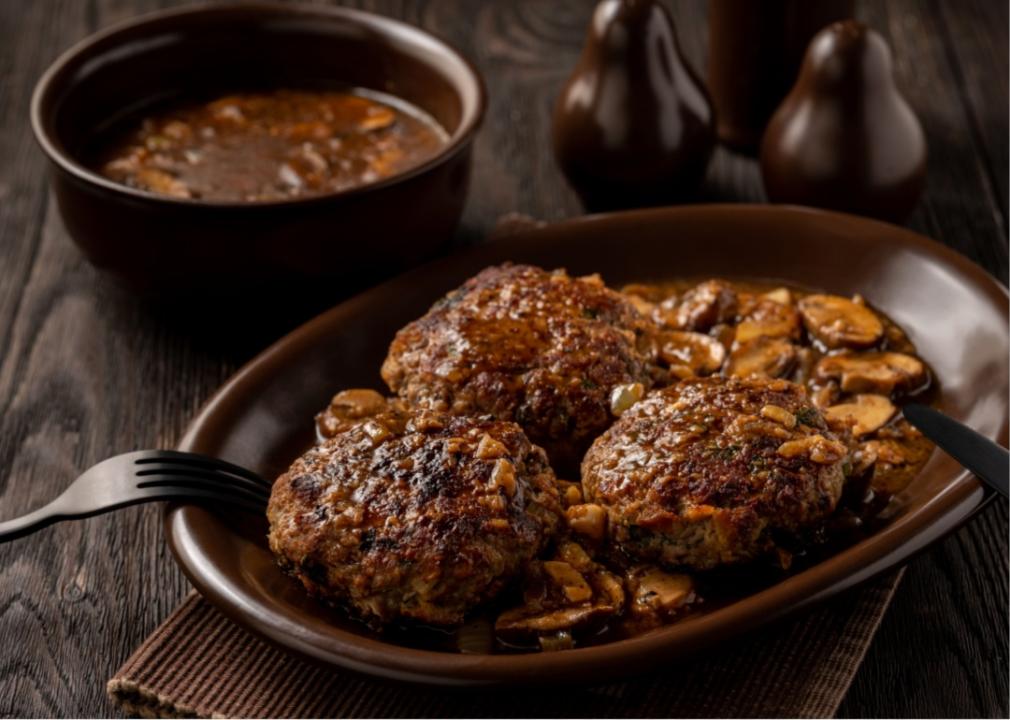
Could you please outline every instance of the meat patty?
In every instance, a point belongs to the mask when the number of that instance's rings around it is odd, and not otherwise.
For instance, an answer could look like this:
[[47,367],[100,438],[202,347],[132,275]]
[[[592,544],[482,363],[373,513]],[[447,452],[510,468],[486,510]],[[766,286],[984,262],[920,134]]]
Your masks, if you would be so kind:
[[746,561],[776,550],[788,552],[779,542],[793,540],[820,525],[835,508],[842,492],[847,445],[835,435],[799,385],[781,379],[693,378],[654,392],[632,407],[592,445],[581,466],[585,498],[606,508],[610,538],[633,558],[701,570]]
[[469,609],[495,596],[551,539],[560,525],[561,510],[556,481],[543,450],[533,445],[516,424],[487,418],[458,417],[407,409],[392,403],[374,416],[331,426],[332,435],[299,458],[275,483],[268,508],[270,546],[283,569],[301,581],[311,595],[350,608],[375,625],[407,618],[439,625],[459,623]]
[[561,270],[550,272],[531,266],[505,265],[486,269],[435,304],[425,316],[409,324],[396,335],[381,373],[390,388],[411,404],[454,414],[488,414],[520,424],[532,440],[546,449],[557,470],[575,470],[588,445],[615,419],[610,402],[616,391],[629,386],[638,394],[651,385],[656,351],[647,321],[624,296],[605,287],[598,276],[572,278]]

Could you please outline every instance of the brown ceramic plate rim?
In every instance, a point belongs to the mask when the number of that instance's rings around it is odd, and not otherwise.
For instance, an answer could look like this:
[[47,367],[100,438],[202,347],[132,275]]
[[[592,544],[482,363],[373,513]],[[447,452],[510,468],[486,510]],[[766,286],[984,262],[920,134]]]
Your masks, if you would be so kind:
[[[194,5],[151,12],[112,25],[84,38],[66,50],[48,67],[35,86],[30,103],[30,123],[37,141],[49,159],[70,174],[85,182],[125,196],[170,205],[212,208],[269,208],[281,206],[301,206],[349,197],[408,181],[445,162],[466,147],[482,123],[487,108],[487,91],[482,77],[474,65],[448,42],[427,31],[396,19],[358,9],[335,6],[238,1],[207,5]],[[51,91],[55,79],[69,66],[102,42],[135,28],[149,26],[156,28],[164,20],[181,17],[249,10],[344,19],[367,27],[382,35],[400,37],[415,46],[428,44],[465,71],[467,87],[456,87],[462,99],[463,112],[459,125],[439,152],[422,163],[385,179],[324,194],[298,198],[249,202],[183,198],[160,194],[130,187],[105,178],[78,162],[50,135],[43,113],[43,102]]]
[[[705,651],[719,641],[750,630],[858,584],[900,564],[961,525],[993,497],[966,470],[951,475],[944,488],[904,522],[888,525],[864,540],[779,583],[728,606],[631,639],[555,653],[508,655],[466,655],[406,648],[334,628],[322,639],[309,628],[260,604],[215,568],[212,548],[202,547],[193,532],[208,511],[192,506],[170,507],[166,513],[166,536],[177,561],[198,590],[229,617],[277,645],[323,663],[393,679],[448,685],[499,685],[598,680],[626,675],[654,666],[656,661]],[[458,263],[462,255],[482,254],[481,247],[427,265],[344,302],[286,336],[243,367],[208,402],[189,427],[179,446],[182,450],[199,450],[201,435],[227,420],[243,396],[245,388],[283,368],[287,357],[312,346],[314,336],[368,303],[370,297],[419,273],[434,272]],[[673,224],[680,213],[739,213],[743,218],[764,215],[814,214],[826,224],[839,219],[864,223],[868,231],[886,235],[888,241],[923,250],[967,276],[1008,318],[1006,289],[980,268],[947,247],[907,230],[869,219],[806,208],[783,206],[706,205],[588,216],[549,226],[548,231],[562,226],[576,229],[595,223],[632,222],[635,218],[668,217]],[[989,436],[1006,446],[1009,427],[1004,404],[999,429]],[[520,243],[536,241],[537,230],[498,243]]]

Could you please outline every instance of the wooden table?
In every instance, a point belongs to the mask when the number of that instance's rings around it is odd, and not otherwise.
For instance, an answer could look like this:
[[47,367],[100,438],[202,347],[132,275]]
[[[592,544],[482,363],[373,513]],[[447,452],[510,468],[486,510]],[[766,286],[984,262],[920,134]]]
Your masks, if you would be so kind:
[[[167,4],[156,0],[40,0],[0,3],[0,516],[14,516],[51,499],[88,465],[125,449],[172,446],[201,403],[252,353],[242,337],[225,350],[172,328],[145,311],[86,263],[67,237],[46,186],[45,162],[28,129],[29,93],[43,70],[65,47],[103,26]],[[189,590],[163,542],[159,508],[147,506],[84,522],[63,524],[0,548],[0,716],[89,716],[116,713],[105,697],[104,681]],[[863,4],[859,13],[892,44],[898,83],[922,119],[930,142],[928,190],[908,225],[957,249],[1007,283],[1008,124],[1007,3],[997,0],[967,2],[904,0]],[[914,560],[840,712],[854,716],[1006,716],[1008,712],[1008,503],[997,501],[966,527]],[[592,3],[582,1],[375,0],[361,5],[425,26],[454,43],[480,66],[491,94],[487,121],[477,141],[472,191],[459,236],[462,243],[479,238],[508,210],[553,220],[579,214],[580,208],[551,159],[548,127],[553,99],[578,53]],[[764,201],[756,162],[719,150],[710,168],[705,196],[730,201]],[[706,32],[704,0],[670,1],[685,52],[699,68],[704,66]]]

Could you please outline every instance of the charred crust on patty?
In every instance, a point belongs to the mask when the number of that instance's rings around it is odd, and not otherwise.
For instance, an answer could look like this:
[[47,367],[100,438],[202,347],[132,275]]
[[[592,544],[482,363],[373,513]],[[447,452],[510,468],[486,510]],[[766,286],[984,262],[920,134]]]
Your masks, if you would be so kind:
[[518,425],[488,417],[459,417],[398,407],[348,424],[295,461],[276,481],[268,508],[270,546],[283,569],[300,581],[312,596],[346,607],[374,625],[409,620],[439,625],[459,623],[470,609],[491,599],[546,547],[562,524],[562,512],[556,479],[543,450],[531,443]]
[[675,386],[657,390],[638,403],[594,443],[582,465],[585,499],[603,506],[608,512],[611,539],[633,558],[702,570],[751,560],[776,550],[777,538],[799,534],[818,526],[832,513],[841,495],[848,441],[831,430],[802,387],[784,380],[723,378],[688,379]]

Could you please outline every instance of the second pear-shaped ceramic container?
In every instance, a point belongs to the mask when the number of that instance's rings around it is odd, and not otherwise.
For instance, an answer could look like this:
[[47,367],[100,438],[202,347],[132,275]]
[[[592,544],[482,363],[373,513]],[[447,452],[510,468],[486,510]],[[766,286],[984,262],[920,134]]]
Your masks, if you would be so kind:
[[831,24],[815,36],[808,49],[797,82],[770,121],[761,145],[761,164],[766,192],[772,202],[803,204],[840,210],[900,222],[913,210],[925,184],[927,145],[920,122],[893,82],[891,52],[880,35],[863,24],[852,20]]

